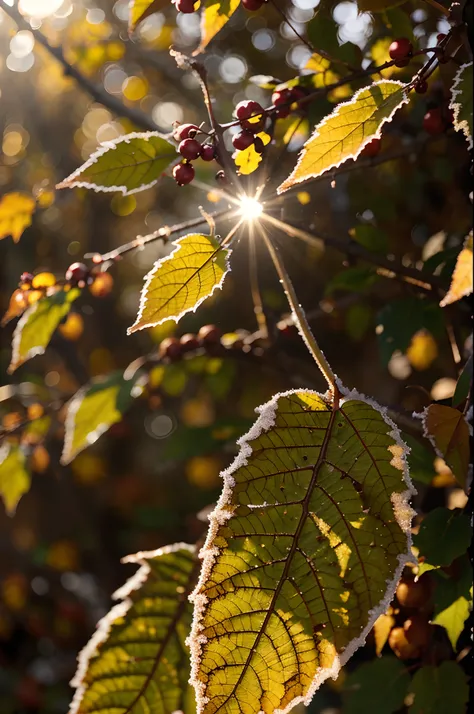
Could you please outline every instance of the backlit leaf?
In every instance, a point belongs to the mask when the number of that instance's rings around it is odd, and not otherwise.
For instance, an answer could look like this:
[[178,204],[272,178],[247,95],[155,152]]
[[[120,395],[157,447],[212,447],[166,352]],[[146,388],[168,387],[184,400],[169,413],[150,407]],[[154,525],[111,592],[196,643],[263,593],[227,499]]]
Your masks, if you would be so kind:
[[13,293],[10,299],[8,307],[0,322],[0,326],[4,326],[13,319],[20,316],[24,312],[28,305],[28,299],[26,291],[24,291],[18,288]]
[[396,110],[408,101],[403,83],[391,80],[382,80],[362,89],[355,93],[350,101],[338,105],[333,112],[322,120],[316,127],[314,132],[304,146],[295,168],[288,178],[278,187],[279,194],[297,184],[320,175],[331,168],[335,168],[350,158],[355,159],[363,148],[374,138],[380,136],[382,126],[392,118]]
[[190,640],[193,658],[192,673],[200,714],[265,713],[287,711],[299,701],[308,702],[323,680],[334,675],[364,641],[378,616],[385,612],[409,552],[411,513],[407,500],[411,492],[404,454],[405,450],[394,424],[387,420],[376,405],[351,392],[339,406],[315,392],[302,390],[279,394],[258,410],[261,415],[248,433],[238,442],[242,451],[224,475],[224,490],[210,520],[209,534],[202,552],[204,559],[200,580],[194,592],[195,616]]
[[116,372],[106,378],[97,379],[81,388],[68,403],[65,425],[65,439],[61,462],[65,464],[70,463],[78,453],[94,443],[114,424],[121,420],[125,411],[131,403],[134,397],[139,395],[141,391],[135,379],[126,380],[121,372]]
[[454,661],[444,661],[438,668],[430,665],[424,666],[415,672],[409,690],[414,696],[414,700],[408,710],[409,714],[465,714],[469,693],[466,675],[462,668]]
[[473,149],[473,61],[463,65],[457,71],[451,90],[451,100],[450,107],[453,111],[454,115],[454,120],[453,122],[455,130],[463,132],[467,140],[469,149]]
[[388,640],[390,633],[396,622],[395,617],[391,614],[386,614],[386,613],[379,616],[374,625],[373,629],[377,656],[380,656],[385,645]]
[[85,163],[55,187],[59,189],[64,188],[83,187],[100,192],[122,191],[123,195],[128,195],[144,190],[153,186],[178,156],[175,146],[163,136],[157,132],[146,132],[142,133],[132,133],[104,143]]
[[387,656],[364,663],[348,676],[344,683],[344,714],[367,714],[371,713],[384,714],[391,714],[401,709],[410,683],[410,675],[403,663],[394,657]]
[[193,547],[181,543],[151,552],[140,553],[125,558],[123,562],[141,565],[140,569],[114,596],[119,602],[100,622],[96,632],[79,656],[79,665],[71,685],[77,688],[69,714],[102,714],[106,711],[115,714],[176,714],[180,711],[190,714],[195,713],[194,692],[188,683],[189,673],[189,656],[184,642],[190,628],[191,612],[188,596],[195,580],[196,560]]
[[439,456],[446,461],[457,481],[464,487],[466,482],[470,459],[469,436],[469,428],[463,413],[451,407],[438,404],[432,404],[423,411],[422,418],[425,437],[429,439]]
[[432,619],[433,624],[439,625],[445,629],[452,646],[455,651],[459,637],[464,629],[466,621],[472,609],[472,597],[469,599],[463,596],[461,596],[453,601],[452,604],[434,616]]
[[31,478],[26,466],[26,459],[23,451],[18,444],[13,444],[6,442],[0,445],[0,495],[3,499],[7,513],[11,516],[14,515],[17,505],[22,495],[28,491],[30,487]]
[[204,0],[201,16],[201,39],[199,47],[194,54],[202,52],[209,43],[224,26],[240,5],[240,0]]
[[472,293],[473,289],[473,237],[472,233],[466,237],[463,248],[459,254],[455,266],[449,291],[440,303],[440,306],[443,307],[456,301]]
[[18,323],[13,334],[12,351],[12,357],[8,372],[12,373],[22,364],[36,355],[44,353],[54,332],[61,321],[69,312],[73,301],[80,295],[80,290],[74,288],[68,291],[60,290],[49,296],[43,297],[28,308],[24,313]]
[[143,328],[158,325],[169,319],[179,321],[184,314],[197,309],[199,305],[217,289],[222,287],[224,278],[229,269],[228,260],[231,251],[221,248],[215,237],[198,234],[189,234],[176,241],[174,250],[166,257],[156,262],[150,273],[146,276],[141,296],[139,312],[135,324],[127,330],[129,334]]
[[133,30],[137,24],[148,17],[152,14],[155,13],[168,6],[167,0],[130,0],[129,5],[129,30]]
[[465,553],[471,541],[472,533],[468,515],[442,507],[438,507],[426,515],[421,524],[418,534],[414,536],[414,544],[419,550],[419,554],[424,557],[432,566],[448,566],[458,557]]
[[432,617],[432,622],[445,628],[454,650],[456,651],[458,639],[464,629],[468,615],[472,607],[472,593],[473,571],[468,552],[461,557],[457,559],[450,568],[450,575],[439,568],[431,572],[435,587],[433,596],[434,604],[434,611]]
[[30,195],[19,192],[12,192],[4,195],[0,201],[0,240],[10,235],[15,243],[19,241],[24,231],[32,222],[32,214],[34,213],[36,202]]
[[[263,158],[262,154],[257,152],[253,143],[250,146],[243,150],[238,150],[233,153],[232,157],[240,175],[248,175],[252,173],[257,169]],[[257,136],[261,139],[264,145],[267,145],[271,139],[269,135],[265,132],[260,132]]]

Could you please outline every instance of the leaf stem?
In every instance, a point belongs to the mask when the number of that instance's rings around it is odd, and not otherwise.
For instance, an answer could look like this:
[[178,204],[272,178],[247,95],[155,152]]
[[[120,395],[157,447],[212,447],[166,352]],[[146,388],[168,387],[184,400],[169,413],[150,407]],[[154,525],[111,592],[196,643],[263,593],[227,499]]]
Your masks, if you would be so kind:
[[450,17],[450,13],[449,9],[445,8],[441,3],[437,2],[437,0],[424,0],[425,2],[433,7],[448,18]]
[[262,235],[265,243],[283,287],[294,318],[295,323],[309,351],[326,380],[332,393],[337,395],[336,377],[318,344],[312,332],[307,319],[305,311],[299,302],[294,288],[278,249],[272,242],[265,230],[262,230]]

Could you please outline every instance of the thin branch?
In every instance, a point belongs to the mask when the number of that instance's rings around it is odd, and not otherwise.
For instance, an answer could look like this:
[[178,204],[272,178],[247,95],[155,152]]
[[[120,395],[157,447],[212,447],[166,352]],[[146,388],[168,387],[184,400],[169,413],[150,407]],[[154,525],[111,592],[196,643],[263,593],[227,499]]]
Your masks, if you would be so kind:
[[267,248],[284,289],[289,304],[297,327],[312,356],[326,380],[332,393],[337,394],[336,378],[331,368],[319,346],[312,332],[306,317],[305,311],[300,304],[292,283],[278,249],[272,242],[265,230],[262,230],[262,235]]
[[61,46],[52,46],[49,41],[39,30],[32,28],[15,7],[8,6],[4,0],[0,0],[0,7],[17,25],[19,29],[32,33],[36,41],[40,44],[63,66],[65,75],[70,76],[95,100],[118,115],[130,120],[138,127],[146,130],[157,131],[157,126],[151,118],[139,110],[125,105],[120,99],[110,94],[101,86],[94,83],[66,60]]
[[437,2],[437,0],[424,0],[424,2],[425,2],[433,7],[448,18],[450,17],[450,13],[449,9],[445,8],[441,3]]
[[254,307],[254,311],[260,334],[263,339],[268,339],[268,328],[258,281],[258,271],[254,231],[250,229],[249,236],[249,268],[251,293]]

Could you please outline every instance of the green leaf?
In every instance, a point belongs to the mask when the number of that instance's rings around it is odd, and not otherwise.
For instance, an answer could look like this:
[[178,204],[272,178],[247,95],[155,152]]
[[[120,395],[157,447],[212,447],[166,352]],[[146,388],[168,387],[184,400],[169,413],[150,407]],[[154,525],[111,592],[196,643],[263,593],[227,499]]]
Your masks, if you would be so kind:
[[123,562],[141,565],[140,569],[114,596],[119,602],[101,621],[96,632],[79,656],[79,665],[72,683],[76,690],[69,714],[102,714],[106,711],[115,714],[177,714],[178,710],[191,714],[195,713],[194,694],[188,683],[189,673],[189,656],[185,644],[192,616],[188,596],[195,579],[196,567],[195,548],[181,543],[151,552],[141,553],[125,558]]
[[394,657],[389,656],[373,660],[360,666],[348,676],[344,683],[343,694],[344,706],[343,710],[344,714],[368,714],[372,712],[379,714],[391,714],[402,707],[410,681],[410,676],[403,663]]
[[429,439],[437,453],[449,466],[460,485],[464,488],[468,473],[470,460],[469,427],[462,412],[445,405],[431,404],[422,413],[424,436]]
[[373,311],[369,305],[361,301],[350,306],[347,310],[345,316],[345,328],[348,335],[355,341],[360,341],[365,336],[371,325],[373,318]]
[[104,192],[121,191],[125,196],[147,189],[154,185],[165,171],[174,161],[178,156],[175,146],[163,136],[157,132],[145,132],[143,133],[132,133],[104,143],[85,163],[55,187],[59,189],[65,188],[82,187]]
[[415,438],[409,434],[403,433],[402,437],[404,441],[409,448],[410,452],[407,457],[411,478],[414,480],[427,485],[431,483],[435,474],[434,463],[434,455],[432,451],[428,449]]
[[469,546],[472,536],[469,517],[465,514],[443,507],[439,507],[428,513],[422,521],[418,534],[414,536],[414,545],[419,549],[420,553],[430,564],[440,566],[448,566],[457,558],[464,554]]
[[258,409],[260,416],[247,435],[238,441],[242,451],[224,474],[224,490],[210,520],[210,530],[202,553],[204,560],[200,580],[194,593],[195,615],[190,640],[193,658],[192,675],[201,714],[243,712],[253,714],[287,710],[299,700],[309,701],[320,684],[338,671],[362,643],[379,615],[385,612],[408,554],[412,512],[406,501],[411,492],[404,456],[404,447],[393,424],[386,421],[376,405],[350,393],[339,407],[315,392],[301,390],[280,394]]
[[297,184],[320,175],[332,168],[336,168],[349,159],[356,159],[363,148],[375,137],[379,137],[383,125],[391,120],[396,110],[409,101],[402,83],[392,80],[382,80],[356,92],[350,101],[339,104],[331,114],[327,116],[317,125],[313,134],[304,146],[295,169],[285,181],[278,188],[279,194]]
[[167,6],[168,4],[167,0],[130,0],[129,5],[129,31],[132,31],[136,27],[138,23],[150,16],[150,15],[159,11]]
[[472,599],[461,596],[445,609],[436,615],[431,621],[435,624],[444,627],[446,631],[454,651],[456,651],[457,644],[459,637],[464,629],[465,623],[472,609]]
[[134,378],[126,380],[121,372],[115,372],[105,378],[101,377],[82,387],[68,403],[65,424],[65,435],[64,446],[60,463],[69,464],[80,452],[94,443],[114,424],[122,420],[123,414],[130,405],[134,397],[139,396],[141,390]]
[[456,131],[462,131],[466,138],[469,150],[473,148],[473,62],[462,65],[458,70],[455,76],[451,90],[451,102],[449,106],[453,110],[454,116],[453,124]]
[[199,47],[193,54],[201,53],[215,36],[224,26],[228,22],[230,18],[240,5],[240,0],[204,0],[203,5],[203,9],[201,15],[201,41]]
[[457,258],[456,263],[452,277],[451,284],[448,292],[439,305],[443,307],[459,300],[463,297],[471,294],[473,290],[473,236],[471,232],[466,238],[462,249]]
[[433,623],[444,627],[455,651],[458,639],[465,626],[465,622],[472,607],[472,587],[473,575],[472,566],[468,554],[466,554],[454,562],[450,568],[450,575],[439,569],[432,571],[432,577],[435,585],[434,596],[434,610],[432,618]]
[[31,478],[26,466],[26,457],[19,445],[6,442],[0,446],[0,494],[3,498],[6,510],[9,516],[14,515],[18,503],[22,495],[30,489]]
[[26,361],[37,355],[44,353],[54,332],[63,318],[69,313],[72,303],[80,294],[80,290],[75,288],[68,291],[60,290],[49,296],[43,297],[28,308],[21,317],[14,331],[12,345],[12,358],[8,370],[10,374]]
[[379,13],[383,12],[388,9],[396,7],[405,3],[407,0],[357,0],[357,5],[361,13],[362,12],[372,12]]
[[376,322],[379,347],[383,364],[387,365],[394,351],[406,352],[411,342],[413,335],[420,330],[426,329],[436,338],[442,336],[444,329],[444,321],[441,308],[434,303],[416,298],[409,297],[391,302],[382,309],[378,314]]
[[189,234],[176,241],[174,250],[166,257],[156,262],[146,277],[141,296],[139,312],[135,324],[128,329],[128,335],[143,328],[159,325],[169,319],[179,321],[184,314],[196,310],[202,302],[222,286],[224,278],[229,270],[228,260],[231,251],[222,248],[214,237],[200,234]]
[[410,692],[415,695],[413,703],[408,710],[409,714],[465,714],[469,693],[466,674],[456,662],[450,661],[445,661],[438,667],[428,665],[421,668],[414,675],[411,683]]
[[471,355],[465,364],[459,377],[456,386],[454,394],[452,398],[452,406],[456,408],[466,400],[469,394],[472,385],[473,363],[473,357]]
[[353,239],[368,250],[373,252],[386,253],[388,249],[388,238],[386,233],[381,229],[370,224],[358,224],[350,233]]
[[362,267],[354,266],[343,270],[335,275],[326,286],[324,295],[329,296],[338,290],[354,292],[364,292],[380,279],[374,269],[369,267]]

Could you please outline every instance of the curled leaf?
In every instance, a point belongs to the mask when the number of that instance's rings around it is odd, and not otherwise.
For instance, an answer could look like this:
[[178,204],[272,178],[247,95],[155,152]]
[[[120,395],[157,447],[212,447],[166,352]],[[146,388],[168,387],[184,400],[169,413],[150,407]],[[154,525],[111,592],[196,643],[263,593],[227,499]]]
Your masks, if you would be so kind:
[[375,403],[350,392],[340,404],[315,392],[300,390],[279,394],[257,411],[261,414],[247,435],[240,440],[240,454],[223,475],[225,488],[211,517],[209,533],[202,554],[204,559],[200,580],[193,594],[195,614],[190,642],[192,653],[192,678],[196,691],[199,714],[246,712],[250,714],[286,712],[299,702],[308,704],[317,688],[327,677],[335,677],[342,666],[362,643],[379,615],[386,611],[409,553],[412,511],[407,502],[412,490],[407,471],[404,446],[395,427]]

